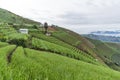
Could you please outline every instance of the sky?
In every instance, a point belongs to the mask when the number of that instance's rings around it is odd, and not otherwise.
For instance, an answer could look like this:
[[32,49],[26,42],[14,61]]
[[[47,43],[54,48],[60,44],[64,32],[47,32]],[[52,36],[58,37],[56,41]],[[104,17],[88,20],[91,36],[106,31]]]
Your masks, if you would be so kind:
[[8,10],[12,12],[27,18],[32,19],[36,21],[44,23],[44,22],[48,22],[50,24],[55,24],[60,26],[66,28],[70,29],[79,33],[82,34],[97,30],[113,30],[120,29],[120,4],[120,0],[0,0],[0,8],[3,8]]

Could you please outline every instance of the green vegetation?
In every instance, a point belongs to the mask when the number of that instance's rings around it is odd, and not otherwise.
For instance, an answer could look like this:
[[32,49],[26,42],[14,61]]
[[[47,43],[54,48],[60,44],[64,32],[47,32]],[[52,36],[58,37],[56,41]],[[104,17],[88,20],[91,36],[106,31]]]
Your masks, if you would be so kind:
[[29,39],[30,35],[28,34],[22,34],[16,31],[13,27],[14,26],[11,26],[6,23],[1,23],[0,26],[0,41],[5,42],[7,42],[11,44],[16,44],[16,45],[25,47],[27,44],[27,40]]
[[20,25],[27,24],[36,24],[38,25],[41,24],[32,20],[27,19],[12,13],[6,10],[0,8],[0,22],[3,22],[11,24],[22,24]]
[[[120,44],[110,43],[106,43],[95,40],[89,39],[90,38],[85,38],[76,33],[66,29],[55,26],[51,27],[47,27],[46,32],[50,33],[52,35],[46,35],[45,36],[43,28],[45,28],[37,22],[23,18],[8,11],[1,9],[0,10],[0,64],[0,80],[119,80],[120,78],[120,72],[114,71],[117,70],[120,71]],[[18,30],[22,28],[29,29],[29,33],[27,34],[21,34]],[[116,69],[114,70],[110,69],[111,68]]]
[[119,57],[120,54],[119,45],[120,47],[119,43],[107,43],[109,42],[105,43],[107,42],[102,42],[98,40],[88,39],[97,47],[93,49],[95,50],[97,55],[99,55],[99,57],[101,57],[104,62],[110,67],[116,70],[120,71],[120,69],[119,64],[120,66]]
[[[15,45],[7,46],[7,47],[0,48],[0,80],[9,80],[7,78],[11,76],[9,72],[9,68],[7,64],[7,56],[15,48]],[[10,80],[10,79],[9,79]]]
[[[39,63],[33,59],[31,58],[33,57],[29,57],[25,55],[24,50],[22,47],[18,47],[14,53],[12,58],[12,62],[9,64],[9,66],[11,70],[11,78],[14,80],[36,80],[34,79],[39,80],[45,80],[46,76],[44,72],[45,70],[46,69],[41,66],[41,63]],[[7,79],[9,80],[9,78]]]
[[29,36],[28,34],[15,33],[13,34],[7,35],[6,38],[10,40],[15,39],[22,39],[27,40]]
[[[66,47],[70,49],[76,48],[72,46],[56,38],[51,36],[47,36],[42,33],[38,32],[36,33],[31,33],[32,36],[46,41],[56,44],[61,46]],[[37,33],[38,33],[38,34],[37,35]]]
[[46,53],[33,50],[27,49],[24,50],[27,52],[28,57],[32,57],[30,58],[38,62],[39,63],[46,69],[47,77],[48,80],[60,80],[58,79],[63,80],[97,80],[95,79],[100,80],[112,80],[116,79],[115,80],[119,79],[119,72],[114,71],[108,68],[98,66],[86,63],[72,59],[65,57],[60,56],[55,54]]
[[0,23],[0,33],[1,37],[5,36],[6,35],[13,34],[11,33],[16,33],[16,30],[11,26],[6,23]]
[[[56,54],[52,54],[48,52],[43,52],[25,48],[25,52],[24,54],[24,49],[22,47],[18,47],[14,53],[12,58],[12,62],[7,67],[7,63],[6,66],[2,67],[2,71],[4,67],[4,71],[0,74],[2,74],[0,78],[2,79],[0,80],[11,80],[9,79],[18,80],[35,80],[33,79],[40,80],[97,80],[118,80],[120,78],[119,75],[120,73],[116,71],[111,70],[111,69],[100,66],[90,64],[76,60],[61,56]],[[4,63],[6,63],[5,59],[5,52],[1,55],[2,57],[4,54],[4,57],[0,59],[3,59],[4,61]],[[6,49],[4,48],[0,49],[2,50]]]
[[8,46],[9,44],[8,43],[0,42],[0,47]]
[[79,49],[92,56],[93,57],[98,59],[99,58],[99,59],[103,64],[103,61],[97,56],[93,49],[94,49],[95,45],[88,40],[76,33],[72,31],[68,30],[58,27],[56,27],[57,32],[56,30],[52,35],[54,37],[66,43],[68,43],[68,44],[73,46]]
[[48,51],[52,51],[52,52],[60,54],[66,56],[80,60],[84,60],[83,61],[92,63],[96,64],[96,62],[93,58],[88,55],[78,51],[72,50],[68,48],[60,46],[61,45],[57,45],[53,43],[52,43],[42,40],[35,38],[32,39],[32,44],[34,49],[40,49]]
[[61,40],[74,46],[75,46],[79,45],[81,41],[78,41],[80,40],[75,37],[69,34],[69,32],[60,31],[56,31],[58,32],[53,33],[53,36]]

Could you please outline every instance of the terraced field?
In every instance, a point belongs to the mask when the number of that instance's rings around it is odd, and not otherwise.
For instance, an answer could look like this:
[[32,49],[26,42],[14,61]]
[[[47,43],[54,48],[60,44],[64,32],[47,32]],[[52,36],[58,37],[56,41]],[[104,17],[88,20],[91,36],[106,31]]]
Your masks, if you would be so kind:
[[23,34],[18,33],[14,28],[6,23],[5,25],[5,23],[1,23],[0,26],[0,39],[4,38],[5,40],[18,39],[23,39],[27,40],[29,35]]
[[69,49],[76,48],[72,46],[56,38],[51,36],[47,36],[42,33],[37,33],[39,34],[33,33],[31,33],[32,36],[46,41],[56,44],[60,45],[64,47],[71,48]]
[[6,23],[0,23],[0,34],[1,36],[5,36],[10,34],[18,32],[14,29],[14,28]]
[[[46,52],[29,49],[28,48],[18,47],[12,54],[11,62],[9,64],[6,59],[6,58],[9,53],[14,49],[15,49],[15,45],[11,45],[6,47],[0,48],[0,56],[0,62],[2,63],[0,66],[0,80],[35,80],[33,79],[40,80],[95,80],[93,79],[102,80],[117,80],[120,78],[119,75],[120,73],[116,71],[114,71],[108,68],[101,66],[99,66],[91,64],[76,60],[62,56],[55,54],[51,54],[50,52]],[[91,71],[92,69],[92,73]]]
[[95,43],[96,48],[93,49],[97,52],[95,53],[99,55],[99,57],[101,57],[104,62],[110,67],[116,70],[120,71],[120,69],[119,65],[120,65],[119,59],[120,55],[119,57],[120,53],[119,47],[120,49],[119,45],[120,47],[119,43],[115,44],[117,43],[110,43],[106,42],[108,43],[102,42],[98,40],[89,39],[94,45]]
[[[107,67],[102,66],[102,64],[96,61],[94,58],[87,54],[68,44],[67,44],[62,45],[58,43],[65,43],[63,42],[58,40],[57,38],[55,42],[54,42],[55,38],[53,37],[52,36],[49,40],[48,37],[43,36],[38,38],[34,38],[35,36],[32,39],[32,44],[34,49],[38,49],[36,50],[31,49],[20,47],[20,46],[16,48],[16,46],[15,45],[11,45],[7,43],[0,42],[0,60],[2,64],[0,66],[0,80],[35,80],[33,79],[40,80],[93,80],[97,78],[97,80],[111,80],[118,79],[120,78],[119,75],[120,73],[116,71],[112,70]],[[107,76],[103,76],[106,74],[107,74]]]
[[61,40],[74,46],[76,46],[80,44],[82,42],[80,41],[75,37],[71,35],[69,35],[69,32],[59,31],[57,32],[56,32],[52,35],[55,37]]
[[0,42],[0,47],[3,47],[9,45],[9,44],[4,42]]
[[94,58],[93,58],[90,56],[79,51],[75,51],[74,49],[72,50],[68,48],[60,46],[56,44],[45,41],[40,39],[34,38],[32,40],[32,44],[35,50],[36,49],[40,49],[48,51],[51,51],[58,54],[70,57],[70,58],[74,58],[80,60],[81,60],[92,63],[97,64],[97,63]]

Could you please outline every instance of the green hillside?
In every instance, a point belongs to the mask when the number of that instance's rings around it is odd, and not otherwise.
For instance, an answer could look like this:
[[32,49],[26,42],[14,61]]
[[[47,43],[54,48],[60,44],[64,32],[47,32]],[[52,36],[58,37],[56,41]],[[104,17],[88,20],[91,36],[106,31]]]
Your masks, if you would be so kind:
[[26,18],[24,18],[11,12],[0,8],[0,22],[5,22],[13,24],[13,23],[16,24],[41,24],[32,20],[30,20]]
[[103,60],[97,55],[95,49],[94,51],[95,45],[93,43],[86,38],[85,38],[78,34],[72,31],[64,29],[64,28],[57,27],[56,29],[57,31],[53,33],[53,35],[52,36],[66,43],[68,43],[68,44],[73,46],[77,48],[78,49],[79,49],[84,52],[90,55],[101,62],[103,64],[105,64]]
[[96,51],[97,55],[100,55],[98,56],[102,58],[102,59],[107,65],[116,70],[119,70],[120,72],[120,66],[119,68],[120,64],[120,52],[119,47],[120,49],[120,44],[118,43],[107,43],[109,42],[105,43],[107,42],[102,42],[98,40],[89,39],[96,47],[93,49]]
[[[99,41],[86,38],[85,38],[74,32],[60,27],[55,26],[53,27],[49,27],[48,32],[52,35],[46,35],[44,32],[43,26],[40,26],[38,22],[34,22],[34,21],[23,18],[3,9],[0,9],[0,61],[0,80],[118,80],[120,79],[119,64],[119,48],[120,44],[110,43],[104,43]],[[18,31],[18,30],[22,28],[25,28],[29,30],[28,34],[23,34]],[[119,71],[114,71],[117,70]]]
[[11,59],[10,63],[7,63],[6,58],[5,56],[15,48],[15,45],[10,45],[12,46],[8,46],[1,48],[0,47],[0,51],[3,51],[1,52],[0,53],[0,60],[2,64],[0,66],[0,75],[1,75],[0,79],[3,80],[35,80],[33,79],[42,80],[97,80],[116,80],[120,79],[119,75],[120,73],[116,71],[112,70],[108,68],[102,67],[104,66],[99,66],[91,64],[76,60],[65,57],[55,54],[48,52],[38,51],[26,48],[18,47],[14,52]]

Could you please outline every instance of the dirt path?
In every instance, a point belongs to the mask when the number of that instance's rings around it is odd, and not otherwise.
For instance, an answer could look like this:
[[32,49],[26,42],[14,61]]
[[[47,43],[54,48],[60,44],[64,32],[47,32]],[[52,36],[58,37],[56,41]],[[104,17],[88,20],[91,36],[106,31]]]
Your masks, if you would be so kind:
[[12,54],[13,54],[17,47],[17,45],[7,56],[7,62],[10,63],[11,61]]

